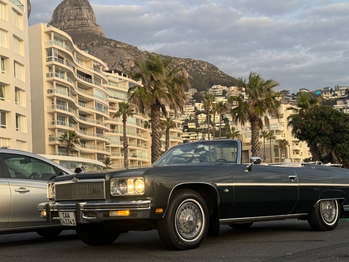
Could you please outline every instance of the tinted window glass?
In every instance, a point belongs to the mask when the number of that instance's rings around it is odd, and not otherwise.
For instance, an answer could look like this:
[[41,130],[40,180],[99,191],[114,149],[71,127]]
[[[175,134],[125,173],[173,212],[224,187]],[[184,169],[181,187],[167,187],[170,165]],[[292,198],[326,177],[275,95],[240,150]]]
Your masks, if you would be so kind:
[[43,161],[32,157],[13,154],[3,154],[3,159],[9,172],[11,178],[27,179],[42,180],[47,180],[56,175],[55,167]]

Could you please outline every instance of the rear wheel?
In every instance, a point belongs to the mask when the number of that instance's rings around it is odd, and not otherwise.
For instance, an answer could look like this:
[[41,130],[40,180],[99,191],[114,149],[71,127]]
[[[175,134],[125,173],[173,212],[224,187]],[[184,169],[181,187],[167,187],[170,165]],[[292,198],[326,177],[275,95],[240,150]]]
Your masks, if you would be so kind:
[[91,223],[89,224],[78,224],[76,228],[76,231],[79,238],[82,241],[86,244],[93,246],[110,244],[114,242],[117,238],[119,236],[120,232],[119,232],[108,227],[108,228],[102,223]]
[[324,231],[328,230],[332,230],[337,226],[339,219],[339,208],[338,201],[336,200],[320,200],[313,208],[308,217],[308,222],[311,227],[315,230]]
[[200,194],[192,190],[183,189],[175,192],[172,198],[166,214],[164,218],[158,221],[158,231],[160,238],[167,247],[178,250],[191,249],[198,247],[205,238],[207,234],[209,221],[208,210],[206,203]]

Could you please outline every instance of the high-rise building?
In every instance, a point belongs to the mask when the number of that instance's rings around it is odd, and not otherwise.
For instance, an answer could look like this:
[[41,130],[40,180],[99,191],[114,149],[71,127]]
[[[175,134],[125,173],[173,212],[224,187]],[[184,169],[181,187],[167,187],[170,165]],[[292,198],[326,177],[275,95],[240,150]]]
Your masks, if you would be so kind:
[[[142,84],[135,81],[128,77],[126,73],[112,71],[106,74],[108,81],[107,87],[109,96],[109,118],[108,122],[110,126],[110,130],[108,134],[111,142],[109,146],[111,155],[111,159],[113,163],[113,167],[122,167],[124,159],[123,156],[124,152],[123,147],[123,128],[122,117],[115,117],[115,115],[118,110],[118,103],[123,102],[128,103],[128,91],[131,86]],[[150,164],[150,129],[148,129],[146,123],[148,119],[144,116],[138,113],[137,108],[133,107],[133,115],[127,117],[126,128],[128,143],[128,152],[129,166],[144,166]]]
[[[67,162],[77,164],[82,159],[89,159],[104,162],[105,158],[109,157],[112,163],[111,167],[116,168],[123,167],[123,135],[122,122],[120,118],[115,117],[119,102],[128,102],[128,87],[140,84],[120,72],[108,71],[107,65],[99,59],[79,49],[68,34],[56,28],[46,24],[39,24],[29,27],[29,34],[31,77],[33,123],[33,153],[43,154],[49,158],[62,161],[64,155],[65,166],[72,168]],[[127,133],[130,167],[150,165],[150,129],[143,127],[146,119],[135,110],[135,114],[127,118]],[[60,140],[61,135],[75,130],[79,141],[69,154],[70,160],[66,158],[68,154],[66,144]]]
[[69,35],[60,30],[46,24],[37,24],[29,28],[31,80],[33,123],[33,152],[41,154],[67,155],[67,147],[59,141],[62,134],[71,131],[75,131],[79,138],[80,143],[76,144],[70,155],[103,161],[105,156],[110,156],[110,151],[108,147],[110,140],[105,134],[110,128],[106,121],[109,120],[108,97],[106,86],[108,81],[103,71],[107,68],[106,64],[100,60],[77,48],[73,43]]
[[0,0],[0,62],[1,67],[0,78],[0,147],[5,147],[32,151],[32,143],[30,87],[29,59],[28,30],[28,19],[31,9],[31,2],[28,0]]

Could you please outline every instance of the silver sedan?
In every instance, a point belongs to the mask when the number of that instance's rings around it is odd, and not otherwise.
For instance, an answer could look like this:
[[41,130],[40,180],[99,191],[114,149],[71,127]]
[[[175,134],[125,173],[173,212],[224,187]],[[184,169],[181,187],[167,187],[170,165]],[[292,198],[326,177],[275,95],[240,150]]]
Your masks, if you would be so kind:
[[59,224],[48,224],[44,219],[40,218],[40,214],[37,209],[37,204],[43,201],[47,201],[46,184],[51,177],[73,173],[72,171],[48,159],[35,154],[23,151],[0,148],[0,234],[19,232],[35,231],[40,235],[46,237],[52,237],[58,235],[62,230]]

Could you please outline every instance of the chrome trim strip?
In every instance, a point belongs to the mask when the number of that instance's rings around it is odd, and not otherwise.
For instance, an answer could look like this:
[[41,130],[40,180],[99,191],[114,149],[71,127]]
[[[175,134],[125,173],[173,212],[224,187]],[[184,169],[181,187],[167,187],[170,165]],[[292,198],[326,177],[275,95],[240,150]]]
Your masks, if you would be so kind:
[[217,186],[329,186],[348,187],[349,185],[349,184],[339,184],[321,183],[293,183],[289,182],[291,183],[216,183]]
[[88,183],[103,182],[105,183],[105,179],[104,178],[94,179],[90,178],[92,179],[88,179],[82,178],[77,180],[79,181],[73,182],[72,180],[77,177],[74,176],[72,179],[61,181],[55,181],[54,183],[55,185],[68,184],[84,183]]
[[257,221],[277,220],[281,220],[291,218],[303,217],[309,215],[306,213],[301,213],[297,214],[280,215],[270,216],[251,217],[234,218],[220,219],[219,221],[221,225],[227,224],[240,222]]

